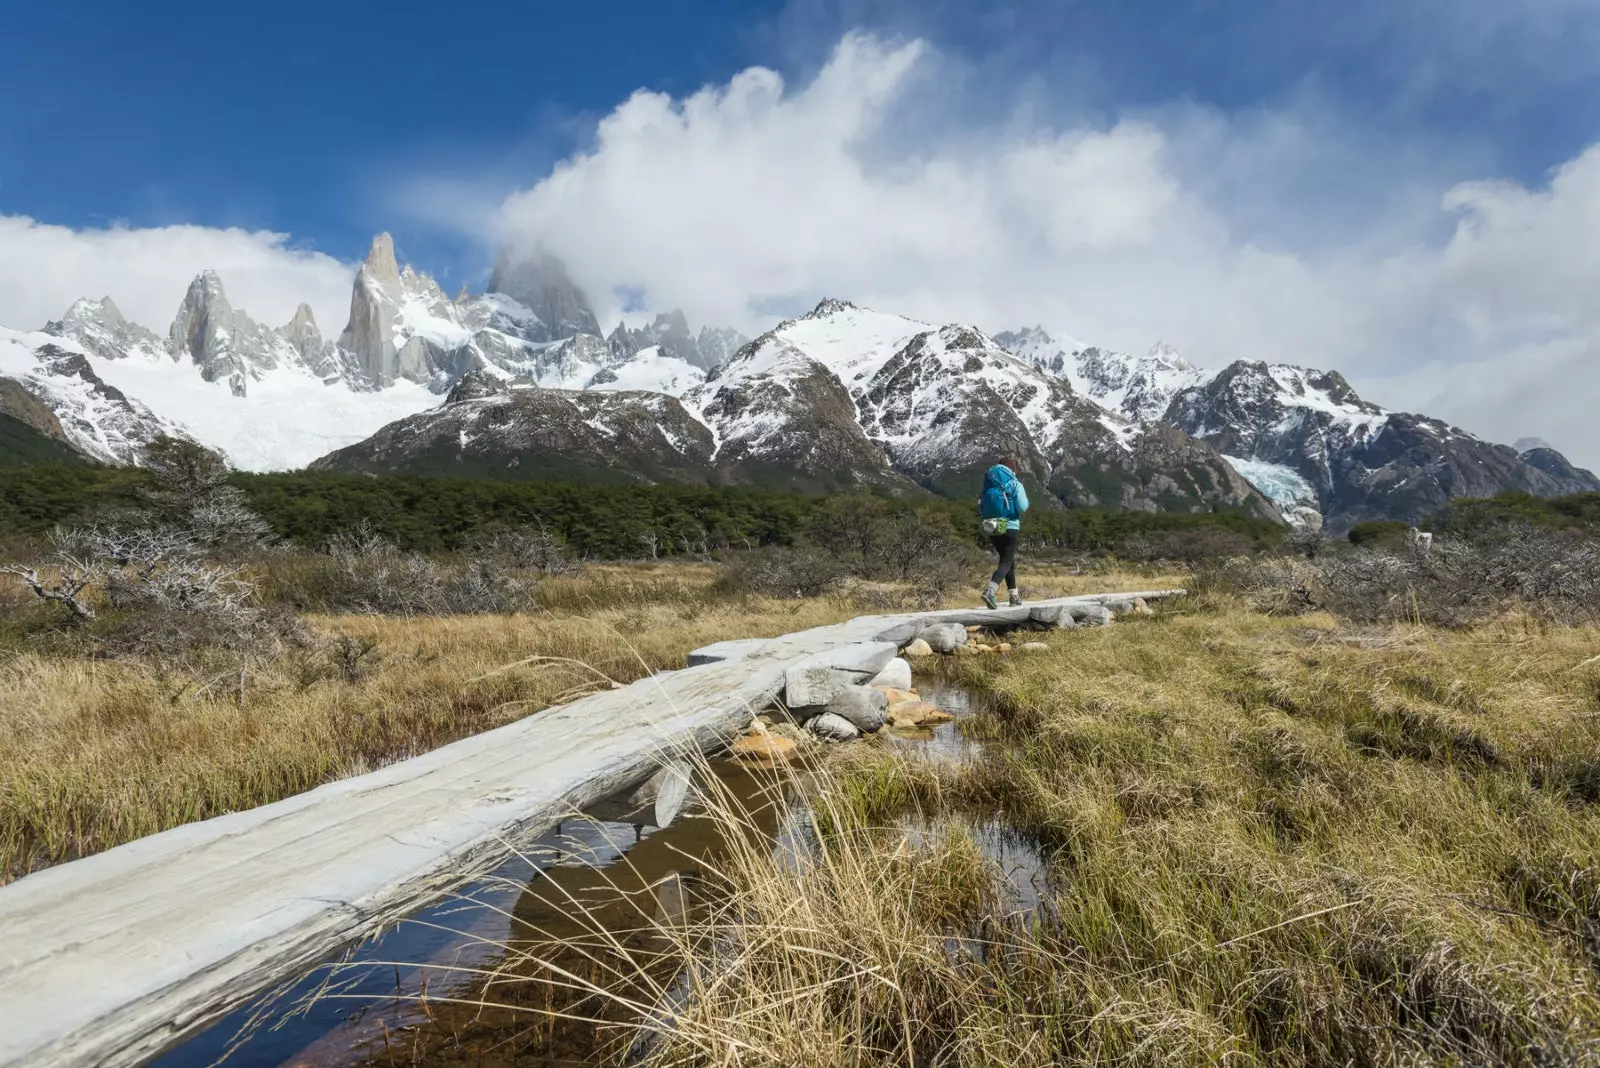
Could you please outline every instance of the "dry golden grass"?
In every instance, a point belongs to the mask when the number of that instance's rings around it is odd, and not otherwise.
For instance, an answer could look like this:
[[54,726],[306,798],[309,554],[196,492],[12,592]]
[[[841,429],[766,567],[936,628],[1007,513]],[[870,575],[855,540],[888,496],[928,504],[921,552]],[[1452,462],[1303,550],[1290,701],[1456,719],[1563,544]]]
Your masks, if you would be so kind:
[[[605,678],[626,682],[658,669],[680,667],[688,650],[726,638],[775,636],[883,608],[864,594],[801,600],[718,599],[711,594],[714,566],[675,562],[592,566],[583,577],[541,581],[532,598],[539,609],[514,616],[405,617],[313,616],[307,621],[325,643],[248,669],[242,681],[234,668],[213,675],[192,666],[182,670],[135,658],[104,660],[31,650],[25,640],[0,657],[0,875],[0,881],[186,822],[262,804],[495,727],[580,694]],[[1040,568],[1033,595],[1151,583],[1147,576],[1109,574],[1078,577]],[[483,678],[501,666],[537,657],[571,661],[565,665],[547,662]],[[355,640],[342,661],[325,646],[339,635]],[[6,605],[27,608],[27,596],[5,584]]]
[[[668,573],[666,592],[621,569],[601,573],[608,607],[586,606],[584,584],[560,579],[543,592],[565,608],[524,615],[434,618],[314,617],[307,621],[321,635],[373,640],[375,648],[348,672],[324,649],[296,652],[248,671],[240,702],[238,676],[231,670],[220,676],[162,670],[138,659],[105,660],[21,652],[0,663],[0,880],[186,822],[262,804],[504,724],[603,684],[601,676],[625,683],[657,669],[679,667],[688,650],[725,638],[769,636],[848,618],[856,609],[845,600],[712,602],[701,596],[678,596],[677,585],[692,593],[706,578],[694,569]],[[533,657],[557,658],[575,663],[539,663],[490,675],[495,669]]]

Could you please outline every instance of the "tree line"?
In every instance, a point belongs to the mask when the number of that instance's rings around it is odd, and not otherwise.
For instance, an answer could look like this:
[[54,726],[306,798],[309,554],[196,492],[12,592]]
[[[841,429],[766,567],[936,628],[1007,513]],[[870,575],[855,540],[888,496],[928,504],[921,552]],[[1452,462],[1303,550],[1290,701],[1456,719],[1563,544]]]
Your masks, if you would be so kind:
[[[277,537],[305,548],[323,548],[335,537],[364,526],[406,551],[443,554],[470,548],[502,531],[537,525],[562,541],[573,554],[592,559],[645,558],[795,544],[819,529],[856,528],[878,520],[912,517],[957,537],[977,537],[974,502],[933,498],[893,499],[856,494],[821,497],[737,487],[515,483],[449,477],[344,475],[320,472],[233,474],[231,480],[249,509],[265,521]],[[1283,528],[1244,514],[1143,513],[1038,508],[1023,523],[1024,545],[1032,550],[1114,551],[1131,543],[1227,538],[1239,547],[1266,547],[1281,538]],[[38,535],[59,524],[110,516],[133,505],[147,486],[149,474],[139,469],[39,466],[0,470],[0,533]]]

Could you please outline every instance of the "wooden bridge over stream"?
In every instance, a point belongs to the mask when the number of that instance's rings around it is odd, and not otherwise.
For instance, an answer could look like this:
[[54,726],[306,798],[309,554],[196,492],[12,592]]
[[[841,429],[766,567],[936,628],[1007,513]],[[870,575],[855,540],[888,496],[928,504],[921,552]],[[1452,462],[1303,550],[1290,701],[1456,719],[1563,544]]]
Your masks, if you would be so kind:
[[0,1067],[140,1065],[262,992],[505,860],[517,843],[651,778],[674,751],[719,749],[801,674],[820,668],[864,679],[876,673],[927,625],[944,622],[1042,630],[1141,597],[1149,601],[1183,592],[1168,590],[1062,598],[1021,607],[863,617],[769,640],[721,643],[692,655],[691,666],[580,699],[361,776],[339,781],[272,804],[182,826],[30,875],[0,889]]

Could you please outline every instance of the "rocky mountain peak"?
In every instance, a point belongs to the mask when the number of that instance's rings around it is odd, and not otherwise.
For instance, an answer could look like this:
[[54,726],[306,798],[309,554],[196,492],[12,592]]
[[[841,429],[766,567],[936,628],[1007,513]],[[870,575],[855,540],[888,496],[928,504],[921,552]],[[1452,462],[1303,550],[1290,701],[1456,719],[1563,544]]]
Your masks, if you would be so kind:
[[71,306],[61,320],[50,322],[44,328],[44,333],[75,341],[90,352],[105,359],[120,359],[136,352],[150,358],[162,358],[166,351],[165,342],[147,329],[127,321],[111,298],[104,297],[99,300],[80,299]]
[[265,366],[275,365],[270,352],[270,341],[261,335],[269,333],[230,305],[220,278],[214,271],[207,270],[196,276],[189,286],[169,331],[168,346],[175,359],[188,359],[200,368],[201,377],[207,381],[226,380],[235,396],[244,396],[252,371],[264,369],[251,359],[252,354]]
[[481,369],[475,369],[462,375],[447,397],[446,404],[455,404],[466,401],[480,399],[509,392],[509,383]]
[[297,306],[296,310],[289,323],[282,329],[286,335],[295,334],[314,334],[320,338],[320,330],[316,322],[312,308],[307,304],[303,302]]
[[600,336],[602,331],[586,295],[572,280],[563,262],[542,248],[523,250],[508,246],[500,253],[490,279],[489,292],[505,294],[531,310],[549,329],[551,341],[581,333]]
[[822,319],[844,311],[856,309],[856,305],[851,302],[835,298],[824,298],[814,307],[812,311],[801,317],[803,319]]
[[1148,361],[1177,370],[1186,371],[1195,371],[1194,365],[1179,353],[1177,349],[1165,342],[1158,340],[1149,350],[1146,357]]
[[380,281],[399,281],[400,271],[396,257],[393,240],[389,233],[384,232],[375,236],[361,270],[373,279]]

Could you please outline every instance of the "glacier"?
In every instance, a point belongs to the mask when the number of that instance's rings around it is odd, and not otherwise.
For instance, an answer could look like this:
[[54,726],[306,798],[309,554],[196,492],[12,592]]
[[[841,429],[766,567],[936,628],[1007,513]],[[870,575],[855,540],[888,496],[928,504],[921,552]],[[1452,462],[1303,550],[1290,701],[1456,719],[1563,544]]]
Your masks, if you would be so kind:
[[1279,507],[1280,512],[1291,526],[1301,530],[1319,530],[1323,520],[1316,491],[1312,484],[1292,468],[1285,465],[1223,454],[1223,458],[1245,479]]

